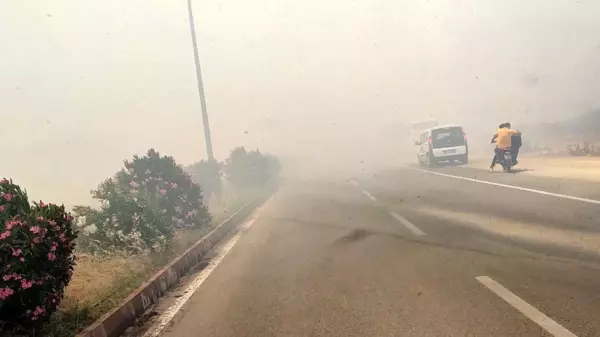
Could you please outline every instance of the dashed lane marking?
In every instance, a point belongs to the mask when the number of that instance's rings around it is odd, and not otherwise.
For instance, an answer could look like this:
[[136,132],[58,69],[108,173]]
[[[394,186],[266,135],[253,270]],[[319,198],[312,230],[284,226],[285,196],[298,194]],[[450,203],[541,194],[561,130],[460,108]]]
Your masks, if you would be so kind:
[[526,302],[494,280],[487,276],[480,276],[475,278],[486,287],[527,317],[549,333],[556,337],[577,337],[577,336]]

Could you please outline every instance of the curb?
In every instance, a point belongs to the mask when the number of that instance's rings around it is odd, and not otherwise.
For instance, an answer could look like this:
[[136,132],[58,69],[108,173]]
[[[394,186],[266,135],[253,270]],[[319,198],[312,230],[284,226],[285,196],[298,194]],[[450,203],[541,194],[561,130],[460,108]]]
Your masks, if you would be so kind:
[[130,295],[117,307],[110,312],[104,315],[77,335],[77,337],[118,337],[136,323],[136,318],[142,315],[148,307],[153,304],[184,276],[187,271],[202,260],[210,250],[238,224],[234,219],[249,209],[251,205],[262,200],[264,196],[260,195],[251,200],[239,209],[232,215],[221,223],[182,254],[176,258],[137,289]]

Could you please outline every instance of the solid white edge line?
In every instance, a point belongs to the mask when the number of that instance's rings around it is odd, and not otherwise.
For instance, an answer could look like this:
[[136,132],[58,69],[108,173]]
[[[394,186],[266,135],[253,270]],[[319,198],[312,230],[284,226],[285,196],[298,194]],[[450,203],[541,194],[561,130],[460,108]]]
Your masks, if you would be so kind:
[[577,337],[577,336],[547,316],[526,302],[494,280],[487,276],[480,276],[475,278],[482,284],[509,304],[555,337]]
[[561,198],[566,199],[600,205],[600,200],[597,200],[573,196],[550,192],[534,189],[511,185],[498,183],[459,176],[451,175],[432,171],[408,167],[403,167],[406,169],[412,170],[445,177],[480,183],[495,186],[508,188],[523,191]]
[[358,183],[354,180],[349,180],[350,183],[355,186],[358,186]]
[[224,244],[216,247],[212,254],[217,253],[214,257],[210,259],[208,264],[186,288],[182,296],[177,298],[172,305],[153,321],[152,325],[141,337],[158,337],[187,302],[196,292],[204,282],[222,261],[224,258],[234,246],[247,229],[249,229],[256,220],[262,208],[270,201],[268,199],[255,213],[251,219],[247,220],[234,236]]
[[362,189],[363,194],[364,194],[370,199],[373,201],[377,201],[377,199],[371,194],[367,191],[363,190]]
[[421,236],[425,235],[425,233],[413,224],[408,220],[402,216],[394,212],[390,212],[390,215],[410,230],[415,234]]

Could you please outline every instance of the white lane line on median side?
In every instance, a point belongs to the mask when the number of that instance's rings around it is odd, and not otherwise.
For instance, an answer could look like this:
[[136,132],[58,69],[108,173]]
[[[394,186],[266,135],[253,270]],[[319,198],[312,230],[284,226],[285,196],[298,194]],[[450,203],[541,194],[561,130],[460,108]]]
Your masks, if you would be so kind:
[[421,236],[425,235],[425,233],[405,218],[402,216],[394,212],[390,212],[390,215],[410,230],[415,234]]
[[186,288],[182,296],[176,299],[174,303],[158,317],[153,321],[152,325],[141,337],[159,337],[163,331],[176,315],[196,292],[204,282],[222,261],[224,258],[235,245],[244,232],[251,227],[258,217],[259,213],[269,200],[267,200],[255,213],[251,219],[247,220],[234,236],[222,246],[216,247],[213,253],[214,257],[210,259],[208,264]]
[[367,191],[366,190],[362,190],[363,194],[365,194],[369,199],[373,201],[377,201],[377,199],[371,194]]
[[480,276],[475,278],[486,287],[534,322],[551,334],[556,337],[577,337],[577,336],[547,316],[535,308],[489,277],[485,276]]
[[583,202],[600,205],[600,200],[591,199],[550,192],[534,189],[511,185],[498,183],[459,176],[451,175],[432,171],[408,167],[404,167],[407,169],[431,174],[445,177],[450,178],[457,179],[484,184],[501,187],[507,188],[539,194],[549,196],[571,200]]

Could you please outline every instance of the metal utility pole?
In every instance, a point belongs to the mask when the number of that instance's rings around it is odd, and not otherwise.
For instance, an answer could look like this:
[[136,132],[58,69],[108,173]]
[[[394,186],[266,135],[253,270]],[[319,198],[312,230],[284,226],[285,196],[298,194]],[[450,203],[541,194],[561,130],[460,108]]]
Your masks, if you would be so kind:
[[211,134],[208,117],[206,104],[204,90],[203,81],[202,77],[197,43],[196,38],[194,21],[191,0],[187,0],[188,5],[189,19],[195,64],[198,84],[198,88],[201,105],[203,123],[205,140],[207,156],[209,162],[214,162],[214,156],[213,152]]

